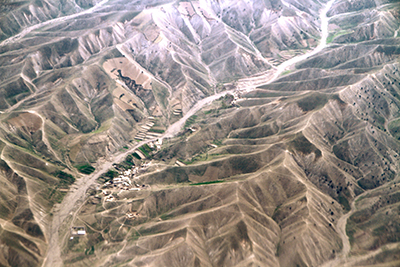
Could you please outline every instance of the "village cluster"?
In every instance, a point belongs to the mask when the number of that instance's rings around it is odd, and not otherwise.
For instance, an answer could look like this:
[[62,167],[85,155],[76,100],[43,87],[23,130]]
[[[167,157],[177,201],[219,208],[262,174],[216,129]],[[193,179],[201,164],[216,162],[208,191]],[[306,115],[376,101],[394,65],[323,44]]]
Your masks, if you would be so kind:
[[[138,191],[143,190],[148,188],[149,186],[144,184],[140,184],[134,181],[136,175],[145,170],[150,166],[151,162],[147,161],[148,162],[143,162],[137,166],[133,166],[128,169],[120,164],[113,164],[112,166],[115,171],[118,172],[117,176],[104,182],[105,183],[97,188],[102,191],[105,201],[110,202],[115,200],[115,193],[120,193],[124,191]],[[132,155],[141,160],[145,160],[149,154],[155,153],[161,149],[162,139],[159,139],[154,141],[150,141],[144,145],[140,148],[134,151]]]
[[132,169],[126,170],[119,170],[118,165],[114,163],[113,167],[118,171],[119,175],[108,181],[103,184],[100,188],[105,199],[105,201],[110,202],[115,200],[115,196],[111,193],[116,192],[120,193],[124,191],[139,191],[147,188],[148,186],[132,182],[134,175],[138,173],[139,171],[148,167],[151,163],[144,163],[139,167],[132,167]]

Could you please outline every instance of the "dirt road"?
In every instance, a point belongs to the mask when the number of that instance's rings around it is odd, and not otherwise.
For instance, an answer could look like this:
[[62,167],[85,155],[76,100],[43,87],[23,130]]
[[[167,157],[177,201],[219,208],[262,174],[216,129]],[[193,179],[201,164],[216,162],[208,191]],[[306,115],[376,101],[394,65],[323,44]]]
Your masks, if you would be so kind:
[[7,39],[6,39],[0,43],[0,47],[8,44],[12,42],[16,42],[17,41],[31,32],[42,27],[53,24],[56,22],[64,21],[70,19],[86,14],[89,14],[95,11],[101,7],[110,0],[103,0],[91,8],[78,13],[73,14],[45,21],[31,26],[27,28],[26,28],[18,34]]
[[272,82],[278,78],[282,73],[290,67],[320,52],[327,47],[327,38],[329,34],[329,29],[328,27],[329,19],[326,15],[336,0],[330,0],[326,5],[320,12],[319,16],[321,23],[321,38],[320,42],[316,48],[302,55],[297,56],[290,59],[284,62],[277,67],[272,75],[270,71],[266,72],[265,74],[260,76],[256,76],[253,78],[246,78],[238,81],[239,85],[242,83],[244,86],[249,87],[253,86],[254,87],[264,85]]
[[59,232],[61,224],[67,217],[73,213],[74,209],[78,207],[84,200],[86,192],[89,188],[99,177],[103,173],[110,169],[114,162],[121,162],[129,153],[133,153],[134,150],[148,142],[149,141],[142,141],[130,149],[122,153],[113,156],[109,161],[99,160],[96,166],[96,171],[90,175],[85,176],[80,179],[74,184],[75,190],[71,190],[65,197],[60,205],[56,209],[54,213],[50,233],[49,248],[46,259],[42,266],[56,267],[62,266],[61,253],[59,245]]
[[[346,227],[348,218],[357,211],[355,203],[361,198],[365,197],[365,195],[369,194],[377,190],[383,189],[379,187],[374,189],[366,191],[359,195],[352,201],[351,206],[351,210],[340,218],[336,227],[339,235],[342,240],[343,246],[342,250],[334,259],[330,261],[325,263],[322,267],[330,267],[345,266],[350,261],[346,258],[350,252],[351,248],[349,238],[346,233]],[[384,246],[375,251],[371,251],[367,256],[375,255],[386,248]],[[366,255],[362,257],[352,257],[351,261],[353,262],[362,259],[364,259]],[[389,184],[385,186],[390,186]]]
[[340,266],[346,262],[346,258],[351,248],[350,244],[349,239],[346,233],[346,227],[348,218],[356,211],[355,203],[358,198],[362,196],[360,195],[352,201],[351,206],[351,210],[347,213],[342,216],[338,221],[336,228],[340,237],[342,240],[343,248],[341,252],[332,260],[328,262],[327,262],[321,267],[333,267]]

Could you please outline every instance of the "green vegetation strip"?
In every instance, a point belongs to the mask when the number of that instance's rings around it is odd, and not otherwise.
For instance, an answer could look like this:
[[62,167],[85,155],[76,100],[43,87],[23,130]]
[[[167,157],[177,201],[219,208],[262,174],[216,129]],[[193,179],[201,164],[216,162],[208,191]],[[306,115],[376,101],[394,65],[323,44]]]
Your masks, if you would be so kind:
[[222,144],[222,140],[220,140],[216,139],[218,140],[213,140],[213,142],[212,143],[218,146],[221,146]]
[[95,168],[89,164],[85,163],[87,164],[78,165],[74,166],[78,169],[78,171],[84,174],[90,174],[94,172],[95,170]]
[[194,186],[199,185],[203,185],[212,184],[226,182],[223,180],[215,180],[213,181],[202,182],[189,184]]
[[131,155],[137,159],[141,160],[141,158],[136,152]]
[[60,182],[61,184],[65,184],[70,185],[74,183],[75,182],[75,178],[71,175],[62,171],[58,171],[54,173],[54,176],[61,179]]
[[149,144],[145,144],[142,146],[147,152],[151,153],[149,152],[152,152],[152,149],[147,145]]
[[142,147],[137,148],[144,154],[147,159],[149,156],[150,156],[146,150]]
[[351,33],[353,31],[347,30],[341,30],[343,31],[339,31],[335,33],[334,34],[330,33],[326,40],[327,44],[331,43],[336,37],[347,34]]
[[103,175],[106,177],[111,179],[117,177],[119,174],[116,170],[112,169],[110,169]]
[[153,128],[148,131],[150,132],[159,133],[163,133],[166,131],[162,129],[153,129]]
[[129,169],[133,166],[135,165],[133,161],[133,155],[127,155],[125,159],[121,164],[125,169]]
[[198,116],[194,115],[192,116],[188,119],[187,120],[185,123],[184,127],[186,128],[193,124],[196,121],[197,117]]

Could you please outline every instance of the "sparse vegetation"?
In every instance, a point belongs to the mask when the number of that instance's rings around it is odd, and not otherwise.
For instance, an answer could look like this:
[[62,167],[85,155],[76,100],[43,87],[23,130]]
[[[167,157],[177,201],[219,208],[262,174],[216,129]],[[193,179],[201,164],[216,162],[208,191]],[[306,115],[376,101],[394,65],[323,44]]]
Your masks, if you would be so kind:
[[321,151],[311,143],[308,140],[302,133],[298,133],[293,140],[289,143],[289,147],[292,151],[295,150],[300,152],[304,154],[307,154],[314,153],[317,159],[318,158],[322,156]]
[[133,161],[133,156],[134,158],[133,154],[131,155],[127,155],[124,161],[120,164],[123,168],[127,170],[131,168],[135,165]]
[[204,112],[205,116],[206,115],[216,112],[216,110],[215,109],[211,109]]
[[111,179],[117,177],[119,173],[115,170],[113,169],[111,169],[109,170],[103,175],[109,179]]
[[313,93],[309,95],[305,97],[304,97],[297,101],[297,103],[302,110],[306,112],[317,109],[321,108],[326,104],[328,100],[328,96],[324,94],[318,93]]
[[47,189],[49,192],[47,198],[50,202],[50,203],[54,204],[57,203],[61,203],[66,193],[67,192],[61,192],[60,189],[61,188],[55,187]]
[[152,153],[153,150],[146,144],[144,144],[144,145],[138,148],[145,156],[147,158],[149,158],[151,153]]
[[62,171],[58,171],[53,175],[61,179],[60,182],[61,184],[70,185],[74,183],[75,182],[75,178],[70,174],[66,173]]
[[[3,226],[0,232],[0,266],[42,266],[44,261],[56,266],[126,266],[160,265],[171,266],[286,266],[399,265],[400,219],[399,167],[400,159],[400,76],[398,26],[399,11],[395,1],[335,1],[324,16],[326,1],[292,1],[288,4],[277,1],[210,1],[181,1],[165,7],[165,0],[130,2],[123,7],[93,0],[65,1],[0,1],[0,112],[0,183],[0,218]],[[138,145],[162,136],[166,131],[171,134],[160,144],[143,145],[132,153]],[[188,114],[196,114],[184,122],[184,130],[171,125]],[[70,231],[73,225],[86,230],[85,234]],[[274,80],[280,65],[288,67]],[[96,5],[94,12],[78,13]],[[347,247],[345,231],[352,247]],[[119,160],[102,164],[109,159]],[[198,104],[207,103],[197,110]]]
[[185,123],[184,128],[188,128],[189,127],[193,124],[194,124],[197,118],[197,115],[194,115],[192,116],[188,119],[187,120]]
[[354,239],[354,235],[356,232],[356,226],[353,222],[349,220],[346,226],[346,233],[349,238],[350,244],[354,244],[355,240]]
[[213,140],[212,143],[218,146],[221,146],[222,144],[222,140]]
[[162,129],[151,128],[149,131],[150,132],[160,133],[164,133],[166,131]]
[[345,211],[350,211],[351,209],[350,205],[347,199],[347,198],[342,195],[339,195],[339,203],[343,206]]

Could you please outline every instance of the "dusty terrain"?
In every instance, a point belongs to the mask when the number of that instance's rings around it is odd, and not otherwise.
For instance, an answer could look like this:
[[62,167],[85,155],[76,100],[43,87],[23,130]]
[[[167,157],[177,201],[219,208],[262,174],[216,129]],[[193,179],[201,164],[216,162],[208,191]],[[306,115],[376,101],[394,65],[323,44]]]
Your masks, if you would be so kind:
[[[3,184],[0,194],[0,266],[242,266],[398,266],[400,261],[399,183],[400,135],[399,129],[400,93],[399,55],[400,5],[395,1],[332,0],[328,1],[178,1],[160,0],[127,2],[121,0],[43,1],[0,1],[0,179]],[[82,236],[71,229],[86,229]]]

